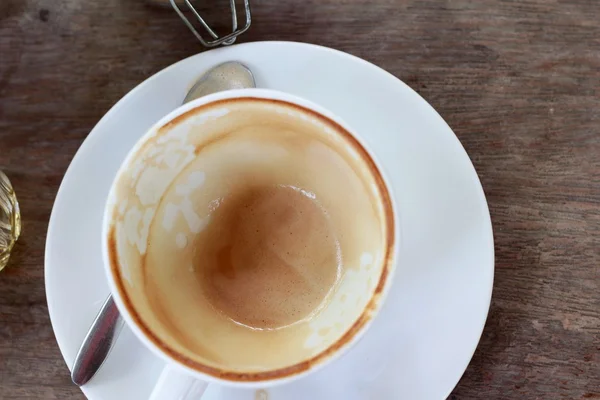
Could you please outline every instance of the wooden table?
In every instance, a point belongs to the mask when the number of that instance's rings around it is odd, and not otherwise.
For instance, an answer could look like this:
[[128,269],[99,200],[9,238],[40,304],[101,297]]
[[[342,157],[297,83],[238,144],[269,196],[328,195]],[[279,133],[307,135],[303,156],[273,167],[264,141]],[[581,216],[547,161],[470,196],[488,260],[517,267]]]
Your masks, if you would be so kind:
[[[321,0],[317,1],[253,0],[253,27],[240,41],[277,39],[310,42],[340,49],[378,64],[406,82],[432,104],[449,123],[472,158],[486,192],[495,231],[496,269],[492,306],[479,348],[450,399],[600,399],[600,0]],[[57,347],[48,316],[44,287],[44,242],[51,207],[64,172],[84,138],[111,105],[141,81],[170,64],[202,50],[172,10],[151,7],[141,0],[0,0],[0,166],[14,182],[22,209],[24,230],[8,269],[0,273],[0,399],[82,399],[82,393],[70,382],[69,373]],[[218,18],[214,8],[208,8],[209,17]]]

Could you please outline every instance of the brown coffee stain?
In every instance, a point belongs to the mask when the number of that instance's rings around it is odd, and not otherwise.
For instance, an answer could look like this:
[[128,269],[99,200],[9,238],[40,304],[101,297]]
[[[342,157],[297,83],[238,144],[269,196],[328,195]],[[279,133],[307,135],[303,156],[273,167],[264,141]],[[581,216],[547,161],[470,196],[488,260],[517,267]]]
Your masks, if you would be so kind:
[[286,186],[268,186],[247,189],[222,200],[221,205],[212,215],[212,223],[197,238],[200,247],[195,262],[195,267],[210,302],[225,315],[238,323],[258,329],[273,329],[291,324],[304,318],[316,309],[335,285],[341,264],[338,254],[339,245],[325,211],[317,202],[300,191]]
[[203,150],[205,150],[211,146],[220,142],[224,139],[225,139],[234,132],[226,132],[228,133],[223,133],[217,137],[213,137],[207,140],[196,146],[195,145],[194,153],[197,157]]
[[[354,337],[370,320],[379,303],[391,269],[394,262],[394,250],[396,243],[394,227],[394,212],[390,195],[385,186],[384,181],[374,162],[365,150],[355,138],[342,127],[322,116],[312,111],[286,102],[253,98],[239,98],[241,99],[225,100],[198,107],[180,116],[161,128],[153,140],[155,140],[174,126],[198,113],[225,106],[239,104],[244,102],[273,104],[298,110],[304,114],[308,114],[329,126],[333,127],[346,143],[355,150],[367,167],[368,173],[358,172],[362,176],[369,176],[372,180],[380,197],[380,205],[381,209],[377,208],[377,215],[381,215],[381,221],[386,239],[386,244],[384,248],[383,267],[375,289],[375,293],[369,301],[364,311],[360,316],[337,341],[324,350],[304,361],[286,367],[273,369],[268,371],[248,372],[231,371],[206,364],[188,356],[177,350],[177,347],[157,336],[134,307],[120,272],[119,258],[116,245],[116,233],[115,226],[111,227],[107,236],[110,267],[111,272],[116,282],[117,290],[123,299],[124,305],[135,323],[149,340],[171,358],[195,370],[226,380],[252,382],[277,379],[303,373],[314,365],[322,362],[348,344]],[[227,273],[235,277],[235,270]],[[150,144],[146,143],[142,147]]]
[[[227,245],[216,251],[216,264],[219,266],[218,273],[229,280],[234,280],[236,277],[236,270],[233,264],[232,259],[232,250],[233,250],[231,245]],[[198,258],[198,254],[196,257]]]

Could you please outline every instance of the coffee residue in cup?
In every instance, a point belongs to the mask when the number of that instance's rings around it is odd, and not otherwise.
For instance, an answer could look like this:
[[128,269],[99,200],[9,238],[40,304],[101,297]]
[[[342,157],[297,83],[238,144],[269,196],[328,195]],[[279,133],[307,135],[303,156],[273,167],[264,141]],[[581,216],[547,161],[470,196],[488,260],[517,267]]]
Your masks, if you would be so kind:
[[317,310],[335,284],[341,269],[341,254],[336,235],[325,210],[318,202],[313,194],[292,186],[275,185],[264,187],[247,189],[223,199],[219,208],[212,214],[205,241],[202,245],[201,256],[195,261],[199,264],[195,269],[210,301],[216,308],[237,323],[256,329],[273,329],[289,325],[305,318]]

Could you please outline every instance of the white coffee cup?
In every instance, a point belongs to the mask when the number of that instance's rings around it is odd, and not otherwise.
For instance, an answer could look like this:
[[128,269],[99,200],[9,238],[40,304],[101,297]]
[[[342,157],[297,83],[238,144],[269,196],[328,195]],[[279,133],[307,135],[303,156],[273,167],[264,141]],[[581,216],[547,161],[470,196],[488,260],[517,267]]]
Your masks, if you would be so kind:
[[[152,395],[152,399],[198,399],[209,383],[250,387],[263,387],[289,382],[314,372],[346,351],[364,334],[380,308],[392,282],[399,239],[399,223],[392,195],[380,165],[359,137],[339,118],[316,104],[285,93],[260,89],[245,89],[216,93],[183,105],[160,120],[138,141],[121,166],[110,192],[104,214],[102,242],[105,268],[113,297],[126,323],[144,344],[167,363]],[[370,225],[381,231],[381,238],[370,242],[352,267],[344,266],[326,303],[300,328],[265,333],[217,327],[229,335],[210,352],[201,350],[211,345],[210,340],[188,348],[184,340],[179,341],[167,325],[151,304],[155,299],[148,298],[143,264],[147,257],[150,227],[158,214],[166,221],[161,203],[168,189],[184,170],[188,171],[197,156],[194,145],[203,140],[201,125],[207,121],[236,118],[236,101],[255,103],[266,110],[272,104],[276,112],[316,124],[325,131],[336,149],[368,170],[368,186],[355,197],[342,192],[338,201],[351,203],[343,207],[358,207],[366,197],[371,199],[372,211],[360,225],[346,235],[359,243],[369,235]],[[169,232],[165,229],[153,243],[172,242],[165,254],[172,255],[173,264],[178,264],[177,248],[184,248],[189,240],[189,234]],[[250,343],[254,352],[239,362],[230,355],[219,356],[227,347],[227,339],[234,343]],[[209,306],[201,310],[208,330],[215,329],[220,317],[212,315]],[[270,357],[268,343],[273,342],[260,337],[268,334],[280,341],[276,357]],[[259,354],[265,355],[264,365],[255,366],[250,363]],[[322,171],[320,179],[331,179],[327,184],[335,184],[335,176],[328,178],[329,171]],[[202,190],[202,181],[190,186],[189,190]],[[203,222],[196,216],[196,231],[203,229]]]

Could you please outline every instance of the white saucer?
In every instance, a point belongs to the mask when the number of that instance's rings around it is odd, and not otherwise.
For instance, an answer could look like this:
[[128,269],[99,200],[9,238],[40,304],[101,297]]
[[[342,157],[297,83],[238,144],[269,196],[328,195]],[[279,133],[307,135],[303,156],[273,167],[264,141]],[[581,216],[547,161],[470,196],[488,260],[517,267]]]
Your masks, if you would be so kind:
[[[103,207],[113,177],[128,151],[142,134],[161,117],[181,104],[187,90],[201,73],[216,64],[229,60],[243,61],[254,72],[258,87],[277,89],[312,100],[339,115],[363,137],[380,159],[388,173],[399,205],[402,236],[399,265],[391,292],[382,311],[361,342],[344,357],[314,375],[294,383],[266,390],[269,400],[445,399],[463,373],[476,347],[486,319],[491,297],[494,263],[493,237],[489,213],[482,188],[468,156],[447,124],[419,95],[392,75],[365,61],[337,51],[312,45],[281,42],[263,42],[246,44],[204,52],[173,65],[151,77],[129,93],[106,114],[85,140],[68,169],[57,196],[50,221],[47,239],[45,271],[49,312],[58,344],[69,367],[89,327],[109,292],[102,265],[100,238]],[[91,399],[147,399],[163,364],[125,328],[107,361],[93,380],[81,390]],[[211,385],[203,400],[254,400],[256,392]]]

